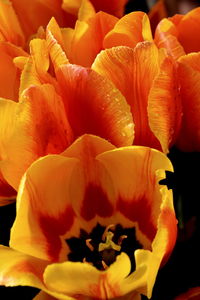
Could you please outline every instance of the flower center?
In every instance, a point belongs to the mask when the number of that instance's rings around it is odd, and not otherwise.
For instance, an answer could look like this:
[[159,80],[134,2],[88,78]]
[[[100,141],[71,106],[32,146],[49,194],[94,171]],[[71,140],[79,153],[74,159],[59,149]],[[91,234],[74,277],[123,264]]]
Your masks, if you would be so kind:
[[71,261],[80,261],[89,263],[93,265],[100,270],[104,270],[115,261],[117,256],[122,252],[127,253],[131,261],[132,268],[131,271],[132,273],[135,269],[135,265],[134,252],[137,249],[142,248],[141,244],[136,240],[135,232],[135,228],[124,228],[119,224],[115,225],[111,225],[104,227],[99,224],[97,224],[90,233],[88,233],[81,229],[79,238],[73,237],[66,240],[71,252],[68,255],[68,259]]

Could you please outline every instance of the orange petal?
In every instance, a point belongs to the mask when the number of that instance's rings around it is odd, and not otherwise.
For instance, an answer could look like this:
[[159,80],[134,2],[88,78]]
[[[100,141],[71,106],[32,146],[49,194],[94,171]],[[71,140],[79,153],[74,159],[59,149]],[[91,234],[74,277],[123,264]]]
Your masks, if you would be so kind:
[[71,47],[70,52],[68,55],[70,62],[84,66],[90,66],[94,60],[96,56],[103,48],[103,40],[106,35],[114,26],[117,20],[117,18],[113,16],[107,14],[103,12],[98,12],[94,17],[89,19],[87,23],[83,21],[77,21],[76,24],[72,41],[71,42]]
[[164,18],[158,25],[155,32],[155,39],[154,39],[156,44],[159,48],[163,48],[167,49],[167,51],[174,59],[178,59],[180,57],[185,54],[185,52],[182,46],[179,41],[177,36],[178,34],[176,26],[168,19]]
[[0,61],[1,59],[0,68],[0,97],[2,97],[18,101],[19,86],[20,80],[20,72],[14,64],[12,60],[16,57],[22,55],[25,56],[29,55],[20,48],[16,46],[6,42],[0,42]]
[[0,285],[11,286],[15,286],[19,285],[26,286],[32,286],[40,289],[45,287],[43,281],[43,273],[45,269],[48,264],[47,262],[37,258],[19,252],[7,247],[0,246]]
[[26,0],[12,0],[12,3],[15,11],[18,17],[24,33],[25,33],[26,38],[29,38],[32,34],[36,33],[39,26],[43,26],[45,27],[53,16],[55,17],[58,22],[60,26],[64,25],[64,15],[62,10],[61,7],[62,0],[40,0],[30,1],[28,5]]
[[[72,200],[70,196],[70,180],[72,172],[77,162],[77,160],[73,158],[67,158],[60,156],[49,155],[43,159],[43,158],[32,164],[21,182],[17,200],[17,215],[11,231],[10,246],[21,252],[28,253],[34,256],[45,260],[54,261],[65,261],[67,257],[67,245],[64,239],[61,240],[60,236],[62,236],[67,233],[73,234],[71,228],[75,220],[75,216],[71,203]],[[47,189],[47,181],[49,185]]]
[[58,66],[59,68],[59,65],[68,63],[68,60],[64,51],[64,44],[61,30],[60,29],[54,18],[52,18],[47,27],[46,32],[47,47],[55,70],[55,72]]
[[[65,149],[72,141],[72,133],[65,114],[63,104],[61,98],[56,93],[53,87],[49,85],[45,85],[41,86],[33,86],[28,89],[22,94],[20,102],[14,106],[11,101],[1,101],[2,107],[1,111],[4,116],[2,119],[1,133],[3,144],[2,148],[4,152],[3,160],[1,169],[6,179],[13,187],[17,189],[21,177],[27,168],[33,161],[39,157],[49,153],[59,153]],[[10,120],[8,117],[9,113]]]
[[174,144],[179,132],[181,124],[182,116],[182,107],[181,103],[178,78],[177,73],[177,68],[170,56],[165,58],[164,62],[162,63],[160,72],[155,78],[150,91],[148,99],[148,111],[149,125],[152,131],[159,141],[162,147],[163,152],[167,153],[170,147]]
[[5,1],[1,0],[0,3],[0,41],[7,41],[12,43],[18,46],[24,46],[24,42],[25,42],[23,33],[17,16],[10,1]]
[[178,73],[180,81],[181,87],[181,97],[183,109],[183,120],[179,138],[178,139],[177,144],[180,149],[184,151],[200,151],[200,137],[199,133],[200,127],[199,111],[200,103],[199,97],[200,89],[200,70],[199,66],[200,58],[200,53],[192,53],[187,55],[180,58],[179,61],[179,73]]
[[49,71],[50,64],[49,57],[49,49],[48,49],[46,40],[40,39],[33,39],[30,43],[30,56],[26,63],[22,72],[20,86],[20,95],[27,88],[32,85],[40,85],[45,83],[49,83],[54,85],[56,89],[57,88],[57,84],[56,83],[55,78],[52,77],[48,71]]
[[117,146],[124,145],[130,145],[132,142],[134,134],[132,118],[130,111],[125,99],[117,89],[113,85],[110,81],[96,73],[95,71],[78,66],[72,65],[63,65],[58,69],[57,76],[65,104],[67,115],[75,137],[77,137],[85,133],[89,133],[101,136],[107,139]]
[[133,118],[135,125],[135,133],[134,144],[150,146],[160,150],[160,144],[150,129],[147,111],[149,94],[154,82],[160,71],[160,60],[163,54],[157,48],[153,43],[148,42],[138,43],[137,48],[133,49],[126,47],[117,47],[103,51],[99,54],[92,67],[97,72],[111,80],[122,93],[125,96],[128,103],[131,107]]
[[132,48],[135,47],[138,42],[141,42],[146,40],[151,41],[152,41],[152,35],[149,21],[148,17],[145,13],[141,12],[133,12],[131,13],[126,15],[118,21],[112,30],[105,36],[103,46],[104,44],[104,48],[110,48],[116,46],[128,46]]
[[178,34],[178,39],[183,47],[186,53],[195,52],[196,52],[200,51],[200,39],[199,35],[200,27],[200,7],[197,7],[197,8],[190,11],[184,16],[178,24],[177,26]]
[[152,31],[154,34],[157,25],[162,19],[167,17],[168,16],[164,1],[165,0],[158,0],[153,6],[148,14],[151,26]]
[[34,300],[56,300],[56,298],[55,298],[52,296],[51,296],[43,291],[39,292],[33,299]]
[[[121,18],[124,13],[125,5],[127,2],[127,0],[109,0],[111,1],[103,0],[91,0],[91,2],[97,12],[99,11],[103,11]],[[78,15],[78,11],[81,5],[81,0],[75,0],[77,1],[71,0],[63,0],[63,9],[72,14],[77,15]]]

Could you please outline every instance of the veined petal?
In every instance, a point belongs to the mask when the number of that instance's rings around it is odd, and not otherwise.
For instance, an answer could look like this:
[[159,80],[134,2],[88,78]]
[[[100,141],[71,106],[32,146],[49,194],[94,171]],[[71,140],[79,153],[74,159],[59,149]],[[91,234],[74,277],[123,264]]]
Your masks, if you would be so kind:
[[[1,124],[2,158],[1,169],[6,180],[16,189],[17,189],[20,180],[25,171],[34,160],[41,156],[51,153],[61,153],[72,141],[73,135],[65,114],[62,100],[51,85],[43,85],[39,86],[33,86],[23,92],[20,103],[16,103],[9,101],[1,101],[2,108],[1,111],[4,116],[4,123]],[[7,112],[8,110],[10,114],[8,119]]]
[[[165,178],[164,170],[172,171],[173,169],[171,164],[165,155],[158,151],[146,147],[138,146],[131,146],[133,147],[121,148],[106,152],[98,155],[96,159],[101,162],[111,178],[114,188],[117,201],[117,211],[121,213],[126,218],[127,222],[129,221],[133,224],[138,224],[136,234],[140,241],[148,248],[149,242],[154,239],[157,229],[157,220],[160,213],[160,206],[163,201],[163,197],[160,191],[159,181],[163,178]],[[120,161],[124,163],[116,163]]]
[[13,8],[12,4],[13,3],[8,0],[1,0],[0,3],[0,41],[7,41],[12,43],[18,46],[24,46],[25,40],[18,18]]
[[157,27],[155,33],[155,38],[154,40],[156,44],[159,48],[163,48],[167,49],[167,52],[175,59],[177,59],[183,55],[185,55],[185,53],[184,49],[179,41],[177,36],[178,32],[176,27],[173,23],[173,22],[168,19],[164,18],[160,22]]
[[178,135],[180,129],[182,118],[182,108],[180,96],[180,88],[178,80],[177,71],[177,67],[172,58],[168,56],[161,65],[160,72],[155,78],[149,93],[148,102],[148,108],[147,106],[148,113],[149,125],[152,131],[159,141],[162,147],[162,152],[167,153],[170,147],[174,144]]
[[181,96],[183,111],[183,120],[181,129],[180,134],[178,138],[177,144],[180,149],[184,151],[199,151],[200,147],[200,129],[199,108],[200,104],[199,100],[200,86],[200,70],[199,66],[200,60],[200,52],[196,53],[192,53],[182,57],[179,60],[179,66],[178,73],[180,81],[181,87]]
[[[148,114],[147,111],[149,94],[155,79],[162,70],[160,64],[163,59],[163,51],[159,51],[153,43],[148,42],[139,43],[134,49],[127,47],[115,47],[101,52],[97,57],[92,67],[98,73],[112,81],[125,97],[129,105],[130,105],[135,125],[135,133],[134,144],[149,146],[160,150],[161,148],[159,141],[154,135],[149,126]],[[166,93],[169,92],[166,88]]]
[[62,33],[55,19],[53,18],[52,18],[48,25],[46,30],[46,34],[47,46],[49,51],[50,57],[54,67],[55,71],[59,65],[68,63],[68,60],[64,51],[64,43]]
[[103,137],[110,141],[115,145],[119,146],[132,144],[134,134],[132,116],[125,99],[119,91],[114,86],[110,81],[96,73],[95,71],[74,65],[62,65],[57,72],[57,78],[60,85],[61,91],[65,106],[69,122],[76,138],[77,137],[85,133],[94,134]]
[[109,31],[113,28],[116,23],[118,19],[111,15],[107,14],[103,12],[96,13],[94,17],[90,18],[87,22],[78,20],[75,27],[73,38],[71,42],[71,50],[68,56],[71,63],[78,64],[87,67],[91,66],[96,56],[103,48],[103,42],[104,38]]
[[26,286],[32,286],[41,289],[45,287],[43,281],[43,273],[45,269],[48,264],[48,262],[19,252],[8,247],[0,246],[0,285],[11,286],[15,286],[19,285]]
[[61,8],[62,0],[40,0],[30,1],[28,5],[26,0],[12,0],[12,3],[18,17],[24,33],[25,33],[27,39],[31,35],[37,32],[37,29],[41,26],[46,26],[53,15],[61,26],[64,25],[64,13]]
[[16,101],[18,101],[18,93],[20,81],[20,72],[16,67],[13,62],[13,59],[18,56],[22,56],[22,54],[25,58],[28,54],[20,48],[7,42],[0,42],[0,62],[1,60],[0,69],[0,97],[2,97]]
[[186,53],[195,52],[196,52],[200,51],[200,39],[199,35],[200,25],[200,7],[198,7],[190,11],[184,16],[181,19],[177,26],[178,34],[178,39],[183,47]]
[[131,13],[126,15],[119,20],[111,31],[105,36],[103,46],[104,44],[104,48],[109,48],[117,46],[127,46],[132,48],[135,47],[138,42],[141,42],[146,40],[151,41],[152,41],[152,35],[149,21],[148,17],[145,13],[141,12],[133,12]]
[[[67,250],[67,246],[64,240],[61,240],[60,237],[67,233],[71,228],[75,220],[75,216],[71,205],[70,188],[70,180],[73,169],[77,163],[77,159],[50,155],[35,162],[28,170],[20,185],[17,201],[17,216],[11,231],[10,246],[22,252],[27,253],[45,260],[54,261],[66,261]],[[47,187],[47,182],[51,184]]]
[[52,296],[44,292],[45,291],[41,291],[32,299],[35,300],[55,300],[57,299]]
[[57,264],[53,264],[48,267],[45,272],[44,277],[45,283],[50,290],[54,290],[64,294],[73,296],[77,295],[82,295],[101,299],[118,297],[122,295],[120,287],[123,283],[124,278],[129,274],[130,270],[130,261],[128,257],[125,253],[118,256],[116,262],[111,265],[106,271],[99,271],[94,267],[86,263],[78,263],[69,262]]

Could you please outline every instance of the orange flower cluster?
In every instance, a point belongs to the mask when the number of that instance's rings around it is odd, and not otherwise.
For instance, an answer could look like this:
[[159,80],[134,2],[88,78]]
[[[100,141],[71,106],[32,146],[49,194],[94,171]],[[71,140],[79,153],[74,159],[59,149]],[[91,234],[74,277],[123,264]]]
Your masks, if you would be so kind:
[[[22,0],[0,0],[0,201],[0,205],[8,204],[17,195],[17,215],[11,231],[10,248],[0,245],[0,285],[11,286],[21,285],[37,287],[43,291],[34,299],[105,299],[123,297],[128,299],[139,300],[143,294],[150,298],[157,273],[161,265],[167,261],[176,241],[176,220],[173,206],[172,191],[158,182],[165,177],[165,171],[174,171],[166,155],[174,144],[184,151],[200,151],[199,89],[200,62],[200,40],[197,33],[200,28],[200,8],[195,9],[187,14],[162,19],[158,25],[153,36],[148,16],[142,12],[133,12],[123,16],[126,0],[99,1],[79,0],[46,0],[29,1],[28,5]],[[73,239],[82,244],[83,253],[74,253]]]

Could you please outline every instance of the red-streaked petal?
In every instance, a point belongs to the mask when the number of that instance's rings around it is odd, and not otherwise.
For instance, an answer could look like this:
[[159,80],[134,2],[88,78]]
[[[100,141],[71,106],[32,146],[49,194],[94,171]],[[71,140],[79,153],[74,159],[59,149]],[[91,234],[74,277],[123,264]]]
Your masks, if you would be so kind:
[[181,96],[183,111],[183,119],[180,134],[177,141],[177,145],[181,150],[186,151],[200,151],[200,124],[199,113],[200,101],[199,97],[200,91],[200,70],[199,66],[200,62],[200,52],[198,53],[192,53],[182,57],[179,60],[179,73],[178,73],[180,81],[181,87]]
[[196,52],[200,51],[200,38],[199,34],[200,28],[200,7],[197,7],[197,8],[190,11],[184,16],[182,18],[178,24],[177,26],[178,34],[178,39],[183,47],[186,53],[195,52]]
[[[143,233],[151,242],[156,235],[158,218],[160,212],[160,206],[162,203],[163,199],[158,181],[165,177],[164,170],[172,171],[173,169],[171,164],[165,155],[158,151],[146,147],[136,146],[118,149],[101,154],[97,156],[97,160],[101,162],[108,173],[113,183],[115,190],[115,194],[117,198],[117,211],[119,212],[134,224],[136,222],[139,227],[139,231]],[[124,163],[116,163],[120,161]]]
[[108,140],[115,145],[120,146],[132,144],[134,133],[132,117],[129,107],[127,104],[125,99],[122,95],[114,86],[110,81],[96,73],[95,71],[74,65],[64,65],[58,68],[57,76],[60,86],[69,122],[72,128],[75,137],[81,136],[82,134],[87,133],[98,135]]
[[178,33],[176,26],[168,19],[164,18],[158,25],[155,32],[155,38],[154,40],[156,44],[159,48],[165,48],[170,55],[175,59],[177,59],[183,55],[185,55],[185,52],[182,46],[177,37]]
[[[20,185],[17,201],[17,216],[11,231],[10,246],[20,251],[44,259],[52,261],[67,260],[67,245],[64,240],[61,241],[60,237],[68,232],[71,228],[75,220],[75,216],[71,205],[70,186],[70,180],[72,171],[77,163],[76,159],[51,155],[39,160],[30,167],[27,172]],[[49,186],[47,188],[47,182]]]
[[[71,195],[72,199],[73,207],[76,212],[76,214],[83,218],[83,220],[90,221],[96,217],[107,218],[112,216],[114,207],[114,196],[113,185],[109,176],[106,171],[102,168],[96,160],[96,156],[101,153],[115,148],[112,144],[96,136],[84,135],[75,141],[69,148],[65,150],[62,154],[67,157],[76,157],[79,159],[79,163],[73,173],[71,181]],[[79,189],[76,188],[78,182],[79,184]]]
[[1,60],[0,67],[0,97],[2,97],[16,101],[18,101],[19,88],[20,80],[20,72],[16,67],[13,62],[13,59],[18,56],[25,56],[27,55],[25,51],[24,51],[20,48],[7,42],[0,42],[0,62]]
[[141,42],[146,40],[151,41],[152,41],[152,35],[149,21],[148,17],[145,13],[141,12],[133,12],[127,15],[126,15],[118,21],[112,30],[105,36],[103,46],[104,44],[104,48],[109,48],[117,46],[127,46],[132,48],[135,47],[138,42]]
[[8,1],[5,1],[1,0],[0,3],[0,41],[7,41],[12,43],[18,46],[22,46],[23,48],[25,41],[24,35],[23,33],[19,22],[18,17],[15,12],[12,5],[12,2]]
[[153,85],[155,78],[159,75],[160,69],[160,60],[162,59],[163,53],[157,49],[157,47],[152,43],[148,42],[139,43],[134,49],[127,47],[117,47],[103,51],[99,54],[92,66],[93,69],[102,75],[110,79],[126,98],[127,101],[131,108],[134,124],[135,122],[135,132],[134,145],[143,145],[161,149],[160,143],[159,142],[150,129],[147,111],[149,93]]
[[11,286],[15,286],[19,285],[26,286],[32,286],[40,289],[44,288],[43,277],[43,273],[45,269],[49,262],[19,252],[8,247],[0,246],[0,285]]
[[161,65],[161,70],[159,74],[155,78],[149,93],[148,102],[148,113],[149,125],[152,131],[159,141],[162,147],[162,152],[167,153],[169,149],[175,142],[180,130],[182,118],[182,108],[180,96],[180,85],[178,80],[177,71],[177,67],[173,60],[170,56],[166,57]]
[[96,56],[103,48],[103,42],[104,38],[109,31],[113,28],[116,23],[118,19],[111,15],[107,14],[103,12],[100,12],[86,22],[77,20],[76,24],[73,37],[71,44],[70,53],[67,55],[71,63],[72,63],[87,67],[91,66]]
[[[51,153],[60,153],[73,141],[73,135],[65,114],[62,100],[51,85],[42,85],[40,86],[33,86],[28,89],[22,94],[20,102],[12,104],[11,101],[2,101],[2,113],[6,117],[2,118],[5,122],[1,126],[4,156],[2,156],[3,164],[1,169],[5,178],[13,187],[17,189],[20,180],[25,171],[34,160],[41,156]],[[11,110],[10,119],[7,116],[7,110]],[[12,122],[9,128],[8,126],[9,122]]]

